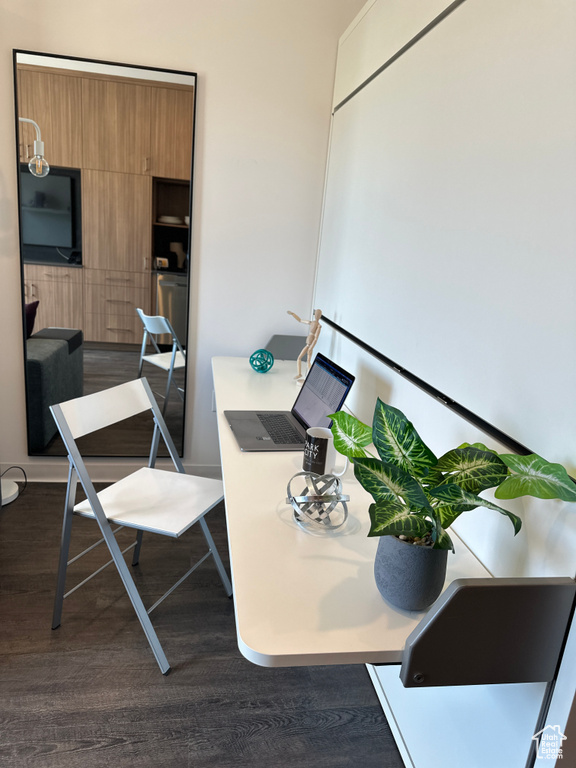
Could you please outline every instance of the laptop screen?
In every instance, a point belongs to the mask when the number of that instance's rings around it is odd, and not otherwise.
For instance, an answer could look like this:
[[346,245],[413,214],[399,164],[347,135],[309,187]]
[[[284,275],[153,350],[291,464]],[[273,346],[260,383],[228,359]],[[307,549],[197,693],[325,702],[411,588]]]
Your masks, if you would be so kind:
[[332,422],[327,415],[334,413],[340,409],[354,381],[354,377],[318,352],[292,409],[292,413],[305,429],[311,426],[330,427]]

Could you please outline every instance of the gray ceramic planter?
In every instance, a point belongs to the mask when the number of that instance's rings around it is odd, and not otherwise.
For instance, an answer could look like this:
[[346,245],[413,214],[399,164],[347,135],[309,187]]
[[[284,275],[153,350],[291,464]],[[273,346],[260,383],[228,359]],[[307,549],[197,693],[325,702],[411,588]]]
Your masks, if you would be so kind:
[[379,540],[374,567],[375,580],[381,595],[394,606],[407,610],[425,610],[440,596],[445,579],[448,551],[417,546],[392,536],[382,536]]

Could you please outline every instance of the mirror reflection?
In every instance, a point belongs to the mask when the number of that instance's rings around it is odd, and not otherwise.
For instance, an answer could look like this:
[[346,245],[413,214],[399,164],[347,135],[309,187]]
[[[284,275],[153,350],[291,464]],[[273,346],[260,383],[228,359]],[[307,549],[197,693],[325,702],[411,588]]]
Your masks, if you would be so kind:
[[[34,455],[66,455],[48,407],[52,404],[107,388],[142,375],[149,379],[176,445],[182,454],[185,396],[189,282],[190,222],[195,93],[195,76],[191,74],[15,51],[15,73],[18,135],[20,231],[25,327],[26,388],[29,454]],[[85,456],[146,456],[151,436],[148,427],[136,417],[131,422],[93,434],[81,448]]]

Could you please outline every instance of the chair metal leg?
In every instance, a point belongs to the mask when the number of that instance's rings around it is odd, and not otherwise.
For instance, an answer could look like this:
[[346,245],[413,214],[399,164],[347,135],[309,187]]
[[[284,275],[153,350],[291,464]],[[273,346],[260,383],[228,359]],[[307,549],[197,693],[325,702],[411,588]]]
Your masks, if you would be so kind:
[[[142,601],[122,552],[103,510],[75,445],[72,438],[73,445],[70,449],[71,459],[74,463],[78,477],[88,498],[92,498],[92,507],[99,527],[137,616],[162,673],[167,674],[170,670],[170,666]],[[62,428],[61,432],[66,442],[68,428]]]
[[161,435],[157,420],[155,420],[155,423],[149,458],[148,467],[150,468],[154,468],[157,457],[158,450],[159,446],[160,437]]
[[229,579],[216,546],[210,532],[206,522],[204,518],[200,518],[199,522],[210,551],[214,559],[215,563],[217,569],[228,597],[232,596],[232,586]]
[[166,675],[171,669],[143,603],[117,542],[109,527],[105,528],[101,526],[102,533],[107,542],[111,554],[135,611],[143,629],[149,644],[162,673]]
[[73,513],[73,509],[77,485],[77,475],[71,463],[70,465],[62,528],[57,583],[53,612],[52,629],[55,629],[60,626],[64,596],[66,577]]
[[164,399],[164,402],[162,410],[162,415],[165,416],[165,414],[168,402],[172,380],[172,376],[173,370],[171,365],[168,373],[168,377],[167,382]]
[[140,355],[139,366],[137,378],[141,378],[142,374],[143,364],[143,358],[146,353],[147,340],[148,334],[146,330],[144,330],[143,338]]
[[143,535],[143,530],[138,530],[137,532],[135,548],[133,553],[132,566],[138,565]]

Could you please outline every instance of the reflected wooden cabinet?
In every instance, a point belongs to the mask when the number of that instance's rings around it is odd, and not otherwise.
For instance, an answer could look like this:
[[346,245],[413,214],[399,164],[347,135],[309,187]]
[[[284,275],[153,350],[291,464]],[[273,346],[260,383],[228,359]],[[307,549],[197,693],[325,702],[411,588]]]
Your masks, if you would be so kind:
[[140,345],[143,332],[142,325],[136,313],[137,306],[150,315],[151,291],[151,277],[149,272],[62,267],[26,264],[24,268],[25,302],[39,301],[34,329],[38,331],[45,327],[62,327],[83,329],[85,341],[134,343]]
[[83,168],[137,174],[150,174],[150,124],[151,90],[148,86],[102,79],[82,78],[82,110]]
[[194,108],[194,93],[192,89],[160,88],[152,88],[151,157],[152,176],[174,179],[191,180],[192,147],[190,138],[193,134]]
[[150,230],[152,199],[152,178],[140,175],[89,170],[83,173],[84,199],[91,202],[83,211],[83,247],[85,314],[84,330],[86,341],[140,343],[142,336],[142,327],[135,310],[139,307],[149,314],[150,298],[151,237]]
[[[166,230],[164,239],[157,234],[160,225],[154,226],[152,191],[153,181],[162,181],[171,194],[158,197],[157,214],[178,214],[182,219],[188,214],[194,120],[194,87],[170,83],[158,83],[126,77],[105,77],[99,74],[19,64],[17,70],[19,115],[35,120],[40,126],[49,165],[81,169],[82,203],[82,269],[25,265],[26,302],[40,298],[37,327],[50,325],[83,328],[86,341],[141,343],[142,328],[135,311],[137,306],[150,314],[152,250],[153,236],[162,243],[159,252],[168,251],[172,240],[181,242],[185,251],[188,234],[186,228]],[[31,125],[19,123],[20,160],[28,162],[32,154],[35,129]]]
[[83,171],[83,264],[90,269],[113,269],[136,272],[150,271],[151,262],[152,178],[139,175],[90,170]]
[[[45,145],[45,155],[49,165],[80,168],[82,163],[82,138],[80,128],[82,111],[81,90],[81,81],[79,77],[18,68],[18,92],[19,116],[35,120],[40,127],[42,139]],[[28,162],[33,155],[33,143],[36,138],[35,126],[19,122],[19,157],[21,162]]]
[[[82,73],[60,74],[49,69],[29,68],[21,64],[18,68],[18,93],[19,115],[35,120],[40,127],[48,161],[51,165],[190,180],[191,173],[191,140],[194,117],[194,88],[176,85],[166,86],[132,82],[126,79],[107,79]],[[19,127],[19,153],[21,162],[28,162],[32,155],[35,130],[32,125],[21,123]]]
[[[25,71],[18,72],[18,88],[19,116],[36,120],[41,130],[47,156],[49,155],[51,136],[51,109],[49,91],[50,75],[46,73]],[[28,162],[33,155],[33,143],[36,138],[36,132],[33,125],[19,122],[19,140],[18,145],[20,162]]]
[[34,332],[46,327],[83,328],[83,269],[77,268],[25,264],[24,269],[24,290],[26,303],[39,300],[34,328]]
[[150,314],[150,273],[138,273],[119,270],[107,270],[84,268],[84,332],[86,341],[133,343],[140,344],[143,333],[142,324],[136,312],[137,307],[142,309],[146,314]]
[[105,80],[83,78],[82,86],[83,124],[83,167],[93,169],[164,177],[178,179],[190,179],[192,155],[191,141],[194,113],[194,90],[188,87],[163,87]]

